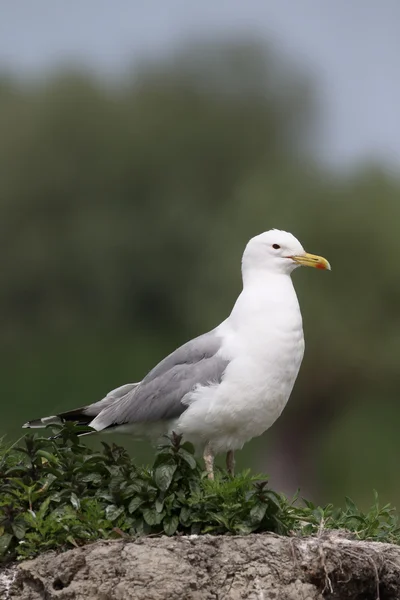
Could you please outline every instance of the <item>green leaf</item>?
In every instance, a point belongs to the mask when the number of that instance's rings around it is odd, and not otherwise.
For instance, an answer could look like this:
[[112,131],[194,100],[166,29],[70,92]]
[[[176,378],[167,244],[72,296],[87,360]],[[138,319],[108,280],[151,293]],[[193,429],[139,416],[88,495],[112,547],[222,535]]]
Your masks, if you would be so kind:
[[312,511],[313,516],[317,519],[318,522],[320,522],[324,520],[325,518],[324,509],[323,511],[322,507],[317,507],[316,509]]
[[73,507],[77,510],[81,509],[80,508],[80,501],[76,494],[73,492],[72,492],[70,497],[70,501]]
[[147,508],[143,510],[143,517],[146,523],[151,526],[155,525],[157,522],[157,515],[156,510]]
[[127,498],[131,495],[134,495],[141,492],[142,487],[139,481],[135,481],[128,484],[124,491],[124,497]]
[[352,499],[347,496],[345,496],[345,503],[346,509],[352,511],[353,513],[357,513],[359,512],[355,504],[352,500]]
[[267,507],[266,504],[257,504],[257,505],[253,507],[250,511],[250,518],[253,523],[258,524],[261,522],[265,515]]
[[281,497],[275,492],[271,490],[266,490],[264,493],[264,497],[269,499],[275,506],[276,507],[280,509],[281,507]]
[[143,535],[145,532],[145,527],[147,527],[143,519],[136,519],[133,524],[131,535]]
[[44,450],[38,450],[37,453],[37,455],[45,459],[46,460],[50,463],[57,463],[59,462],[56,456]]
[[180,514],[179,519],[183,526],[189,526],[191,522],[191,511],[189,507],[185,506],[183,506],[180,512]]
[[53,498],[53,496],[49,497],[47,497],[41,504],[38,512],[37,513],[38,518],[42,519],[45,515],[48,509],[49,505]]
[[161,523],[165,515],[165,512],[157,513],[158,512],[154,509],[150,509],[148,508],[143,510],[143,517],[146,523],[151,526],[157,525]]
[[195,453],[195,449],[193,444],[187,441],[182,444],[181,443],[180,449],[182,449],[186,450],[189,454],[194,455]]
[[117,519],[124,511],[124,507],[118,507],[115,505],[108,505],[105,511],[106,517],[109,521],[113,521]]
[[102,477],[100,473],[94,472],[92,472],[82,477],[81,481],[85,483],[90,483],[99,484],[101,483],[103,478]]
[[98,452],[84,457],[84,463],[86,464],[89,462],[98,462],[102,464],[104,461],[104,456],[102,453]]
[[167,464],[162,464],[158,467],[156,469],[154,473],[154,479],[157,486],[161,491],[167,491],[171,483],[175,472],[177,468],[177,464],[171,464],[165,463]]
[[13,537],[12,534],[6,533],[4,533],[4,534],[0,536],[0,556],[1,556],[5,555],[9,547]]
[[135,496],[130,502],[128,506],[128,512],[131,514],[136,511],[138,507],[142,505],[144,502],[144,500],[139,496]]
[[193,455],[188,452],[188,451],[181,447],[178,452],[179,456],[187,463],[192,470],[196,468],[197,464],[197,463]]
[[254,526],[248,525],[244,523],[241,523],[235,527],[235,532],[242,535],[247,535],[253,532],[254,530]]
[[24,520],[23,519],[19,519],[15,521],[10,525],[15,536],[20,540],[24,538],[26,531],[26,524]]
[[166,535],[171,536],[175,533],[177,529],[179,524],[179,520],[178,516],[174,515],[172,516],[166,516],[163,521],[163,525],[164,531]]
[[72,545],[77,548],[79,547],[79,546],[76,541],[71,535],[67,535],[66,537],[66,541],[67,541]]

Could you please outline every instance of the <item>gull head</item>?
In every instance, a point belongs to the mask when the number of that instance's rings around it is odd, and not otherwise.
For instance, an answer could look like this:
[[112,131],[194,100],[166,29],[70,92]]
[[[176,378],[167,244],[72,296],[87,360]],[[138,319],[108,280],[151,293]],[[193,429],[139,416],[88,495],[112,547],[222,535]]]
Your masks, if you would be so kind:
[[267,271],[271,273],[276,273],[289,274],[296,268],[300,266],[310,266],[318,269],[329,270],[331,269],[329,262],[323,257],[306,252],[297,238],[290,233],[284,231],[273,229],[256,236],[249,241],[243,254],[242,265],[243,272],[258,270]]

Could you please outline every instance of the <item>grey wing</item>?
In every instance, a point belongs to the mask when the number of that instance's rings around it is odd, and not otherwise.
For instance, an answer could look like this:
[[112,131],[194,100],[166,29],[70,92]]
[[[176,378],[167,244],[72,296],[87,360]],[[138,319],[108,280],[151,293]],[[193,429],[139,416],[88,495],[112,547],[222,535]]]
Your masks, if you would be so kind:
[[148,374],[137,387],[128,392],[122,399],[105,408],[89,425],[98,430],[128,423],[153,422],[177,418],[189,407],[181,400],[198,385],[205,385],[209,383],[220,382],[227,366],[229,361],[219,356],[218,351],[221,346],[221,338],[213,331],[186,343],[163,360],[153,369]]
[[110,391],[104,398],[83,408],[82,412],[86,415],[93,417],[97,416],[101,411],[110,406],[117,401],[121,400],[124,396],[133,390],[138,386],[140,382],[136,383],[126,384],[115,389]]

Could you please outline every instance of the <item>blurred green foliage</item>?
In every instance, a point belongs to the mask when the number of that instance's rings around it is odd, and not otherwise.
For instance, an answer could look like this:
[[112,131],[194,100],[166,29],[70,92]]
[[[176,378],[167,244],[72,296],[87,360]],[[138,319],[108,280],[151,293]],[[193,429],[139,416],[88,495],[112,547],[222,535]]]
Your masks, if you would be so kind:
[[19,434],[19,424],[30,418],[94,401],[119,384],[140,379],[155,361],[187,339],[217,325],[226,316],[240,290],[240,259],[245,243],[253,235],[273,227],[292,231],[309,251],[325,255],[333,266],[330,275],[302,270],[293,275],[303,311],[307,354],[293,396],[281,419],[265,437],[246,446],[239,463],[271,472],[274,486],[292,492],[298,487],[322,501],[350,494],[359,502],[366,502],[374,486],[380,489],[384,499],[400,500],[400,486],[395,476],[400,443],[397,431],[400,340],[400,281],[397,276],[399,248],[400,182],[378,165],[367,164],[345,174],[328,172],[310,152],[318,113],[309,79],[272,51],[250,43],[195,46],[177,55],[143,67],[123,80],[102,81],[85,72],[60,72],[40,81],[15,81],[4,76],[0,82],[0,345],[3,406],[0,430],[12,438]]

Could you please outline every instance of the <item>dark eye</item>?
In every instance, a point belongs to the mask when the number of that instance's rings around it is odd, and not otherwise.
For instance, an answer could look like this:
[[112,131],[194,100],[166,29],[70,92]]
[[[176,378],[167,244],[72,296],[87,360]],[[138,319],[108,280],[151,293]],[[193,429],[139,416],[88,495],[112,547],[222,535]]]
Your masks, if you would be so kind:
[[277,250],[278,249],[280,249],[280,245],[276,244],[273,244],[272,247]]

